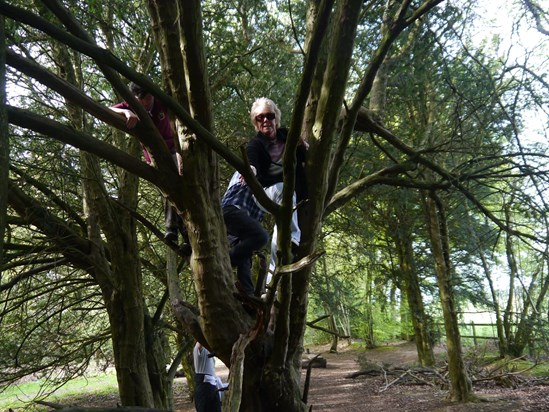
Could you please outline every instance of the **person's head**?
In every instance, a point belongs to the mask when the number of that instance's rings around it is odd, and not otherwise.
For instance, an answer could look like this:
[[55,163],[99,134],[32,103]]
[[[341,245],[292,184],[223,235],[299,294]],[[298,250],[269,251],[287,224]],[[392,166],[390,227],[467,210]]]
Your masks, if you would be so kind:
[[139,85],[131,81],[130,86],[130,90],[132,93],[145,109],[149,111],[152,109],[154,98],[146,89]]
[[270,99],[263,97],[256,100],[252,105],[250,112],[250,117],[256,131],[263,133],[266,137],[274,138],[276,135],[276,131],[280,124],[281,120],[281,113],[276,104]]

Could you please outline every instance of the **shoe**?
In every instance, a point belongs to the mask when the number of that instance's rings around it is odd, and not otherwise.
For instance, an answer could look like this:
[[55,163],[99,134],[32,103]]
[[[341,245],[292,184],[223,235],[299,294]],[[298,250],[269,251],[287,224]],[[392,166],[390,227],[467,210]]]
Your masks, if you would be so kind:
[[170,242],[176,243],[178,239],[178,237],[177,232],[173,231],[167,231],[164,236],[164,239]]
[[257,314],[257,313],[256,309],[249,306],[245,304],[243,304],[243,307],[246,312],[250,317],[255,318]]
[[190,257],[192,253],[192,249],[189,243],[184,243],[179,247],[180,254],[186,257]]
[[293,241],[291,243],[291,262],[295,262],[296,261],[297,251],[298,253],[299,244],[298,244]]

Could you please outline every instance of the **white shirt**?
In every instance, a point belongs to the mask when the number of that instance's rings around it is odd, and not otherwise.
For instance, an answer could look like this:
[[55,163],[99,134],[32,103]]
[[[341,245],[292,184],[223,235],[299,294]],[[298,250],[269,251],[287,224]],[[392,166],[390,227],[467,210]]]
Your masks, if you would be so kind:
[[193,350],[193,357],[194,363],[195,373],[208,375],[214,378],[212,383],[207,380],[208,376],[206,376],[204,380],[215,385],[216,384],[215,375],[215,361],[213,357],[209,357],[210,353],[205,347],[201,347],[197,342]]

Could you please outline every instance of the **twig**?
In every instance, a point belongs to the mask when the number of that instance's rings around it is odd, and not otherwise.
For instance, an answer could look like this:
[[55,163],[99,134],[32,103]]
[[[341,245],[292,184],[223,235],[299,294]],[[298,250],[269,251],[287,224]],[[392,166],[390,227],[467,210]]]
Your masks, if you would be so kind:
[[59,404],[41,400],[36,400],[35,403],[49,407],[57,410],[59,409],[63,409],[68,407],[67,405]]
[[379,393],[386,391],[389,387],[393,385],[402,379],[408,374],[409,374],[409,370],[407,370],[397,378],[388,384],[384,385],[386,386],[380,390],[379,389]]
[[414,373],[409,372],[409,375],[420,382],[424,383],[425,384],[433,387],[437,387],[436,385],[431,382],[428,381],[420,377],[413,374]]
[[[482,378],[475,379],[474,378],[473,383],[482,382],[480,381],[494,380],[506,377],[519,375],[524,373],[538,366],[538,363],[535,363],[535,364],[524,369],[519,371],[504,373],[502,373],[498,375],[492,375]],[[521,358],[516,358],[519,359]]]

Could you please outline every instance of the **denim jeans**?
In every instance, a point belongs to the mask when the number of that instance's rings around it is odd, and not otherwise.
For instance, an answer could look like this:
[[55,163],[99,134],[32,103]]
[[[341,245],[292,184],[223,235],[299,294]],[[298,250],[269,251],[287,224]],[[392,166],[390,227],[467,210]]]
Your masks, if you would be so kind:
[[223,215],[228,234],[238,239],[231,248],[229,254],[232,266],[237,268],[237,276],[240,283],[247,294],[254,295],[254,287],[251,274],[251,258],[254,251],[259,250],[267,244],[269,238],[268,234],[259,221],[250,217],[246,210],[231,205],[223,207]]

